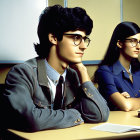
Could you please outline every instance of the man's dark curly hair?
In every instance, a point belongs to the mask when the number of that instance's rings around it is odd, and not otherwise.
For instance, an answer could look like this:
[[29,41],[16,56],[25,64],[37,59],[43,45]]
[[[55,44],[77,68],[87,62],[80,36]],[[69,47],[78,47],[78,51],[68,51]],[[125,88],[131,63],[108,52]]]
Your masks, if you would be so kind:
[[55,6],[46,7],[43,11],[40,16],[38,27],[38,35],[40,43],[38,44],[33,44],[35,45],[35,49],[37,53],[40,57],[46,58],[48,56],[50,49],[52,45],[50,41],[49,42],[48,34],[51,33],[61,42],[64,32],[70,31],[74,31],[78,30],[85,31],[86,35],[88,35],[91,33],[93,26],[93,22],[91,18],[89,17],[84,9],[79,7],[71,8],[63,8],[62,6],[58,5],[53,5]]

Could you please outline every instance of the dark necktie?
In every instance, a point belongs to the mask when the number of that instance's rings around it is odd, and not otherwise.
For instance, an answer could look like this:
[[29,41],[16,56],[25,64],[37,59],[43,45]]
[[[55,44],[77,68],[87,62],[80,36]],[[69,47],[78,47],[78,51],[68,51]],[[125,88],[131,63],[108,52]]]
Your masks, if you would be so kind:
[[56,87],[56,93],[54,103],[54,110],[60,109],[62,106],[62,101],[63,97],[62,90],[62,84],[64,80],[63,81],[63,76],[60,76],[59,81]]

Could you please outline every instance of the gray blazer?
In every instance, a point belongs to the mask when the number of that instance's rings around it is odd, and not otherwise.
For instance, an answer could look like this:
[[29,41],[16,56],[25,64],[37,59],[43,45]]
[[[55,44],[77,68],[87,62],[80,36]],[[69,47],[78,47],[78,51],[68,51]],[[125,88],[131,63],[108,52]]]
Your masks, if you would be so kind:
[[84,122],[91,123],[103,122],[108,120],[109,110],[105,100],[94,86],[92,82],[86,82],[80,85],[79,80],[77,74],[73,69],[69,68],[67,72],[64,91],[64,98],[63,109],[57,110],[53,110],[52,106],[53,104],[51,100],[50,88],[48,85],[48,81],[47,77],[45,64],[45,60],[37,57],[29,60],[22,64],[16,65],[12,68],[8,74],[5,82],[6,86],[5,90],[3,94],[4,107],[4,111],[8,114],[8,126],[6,127],[11,127],[17,129],[29,131],[37,131],[45,129],[57,129],[75,126],[80,124]]

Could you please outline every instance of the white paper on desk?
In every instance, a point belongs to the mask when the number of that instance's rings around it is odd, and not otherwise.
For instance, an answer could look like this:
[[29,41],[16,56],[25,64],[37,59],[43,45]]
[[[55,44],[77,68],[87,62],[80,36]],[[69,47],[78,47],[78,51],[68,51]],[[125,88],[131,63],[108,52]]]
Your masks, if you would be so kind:
[[106,131],[116,133],[120,133],[134,131],[140,131],[140,126],[125,125],[115,124],[109,123],[105,123],[91,128],[93,130]]

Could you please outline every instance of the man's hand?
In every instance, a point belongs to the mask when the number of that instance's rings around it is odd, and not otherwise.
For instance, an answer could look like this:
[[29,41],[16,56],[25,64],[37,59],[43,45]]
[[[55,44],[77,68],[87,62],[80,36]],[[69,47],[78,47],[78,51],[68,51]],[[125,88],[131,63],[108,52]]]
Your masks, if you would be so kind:
[[71,64],[70,67],[75,70],[78,74],[79,78],[82,84],[83,83],[87,81],[91,81],[87,71],[87,68],[81,63],[77,63],[75,64]]

